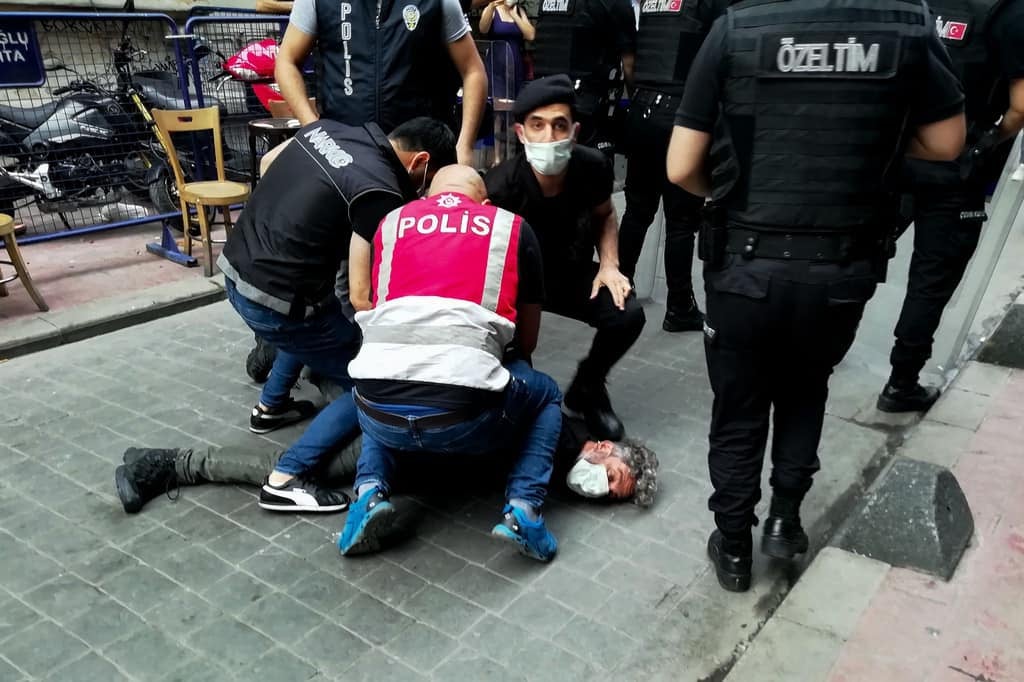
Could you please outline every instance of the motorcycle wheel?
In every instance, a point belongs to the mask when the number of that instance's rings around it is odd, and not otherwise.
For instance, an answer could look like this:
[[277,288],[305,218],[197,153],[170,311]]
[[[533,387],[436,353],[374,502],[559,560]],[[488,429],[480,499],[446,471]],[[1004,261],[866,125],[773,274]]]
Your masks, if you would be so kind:
[[[180,211],[179,194],[173,173],[166,163],[162,162],[151,168],[147,176],[149,198],[158,213],[174,213]],[[201,235],[197,219],[191,218],[189,229],[191,235],[196,236]],[[209,207],[204,207],[208,223],[214,219],[214,210]],[[181,223],[174,221],[173,225],[181,230]]]

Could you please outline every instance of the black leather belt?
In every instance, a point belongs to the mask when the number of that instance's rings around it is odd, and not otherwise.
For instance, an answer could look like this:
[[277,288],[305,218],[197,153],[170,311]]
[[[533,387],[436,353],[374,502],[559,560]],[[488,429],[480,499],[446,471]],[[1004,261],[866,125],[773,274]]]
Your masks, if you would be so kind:
[[462,410],[445,412],[439,414],[414,417],[406,417],[387,412],[371,406],[354,391],[353,396],[355,402],[359,409],[374,420],[387,425],[401,427],[409,427],[413,425],[420,429],[435,429],[448,427],[463,423],[479,415],[480,411],[470,413]]
[[868,240],[848,234],[807,234],[757,231],[730,227],[727,230],[726,252],[741,255],[746,258],[767,258],[785,260],[801,260],[827,262],[845,262],[872,257],[872,252],[877,246]]

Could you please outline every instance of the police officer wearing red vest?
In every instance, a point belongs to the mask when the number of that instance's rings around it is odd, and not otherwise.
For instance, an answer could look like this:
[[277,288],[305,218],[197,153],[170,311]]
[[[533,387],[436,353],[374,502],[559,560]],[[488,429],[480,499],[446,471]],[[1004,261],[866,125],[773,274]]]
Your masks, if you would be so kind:
[[[338,546],[344,556],[377,551],[397,512],[388,499],[395,468],[409,452],[435,453],[440,467],[446,454],[493,456],[512,442],[521,446],[509,476],[502,519],[491,532],[498,539],[514,543],[523,554],[541,561],[551,561],[558,548],[541,515],[561,426],[560,393],[555,382],[521,359],[505,363],[510,350],[528,359],[536,345],[544,290],[539,247],[530,227],[519,216],[485,203],[486,189],[474,169],[454,165],[437,172],[429,196],[390,213],[381,223],[373,242],[372,308],[354,297],[364,344],[348,369],[356,384],[356,401],[363,438],[355,482],[358,499],[351,507]],[[353,296],[363,291],[364,284],[353,277]]]
[[928,0],[938,34],[946,47],[965,89],[968,126],[967,148],[958,162],[910,162],[907,170],[914,187],[914,248],[904,303],[895,330],[895,342],[890,355],[892,373],[877,402],[878,408],[886,413],[925,410],[939,397],[939,388],[921,386],[918,375],[931,355],[933,339],[943,311],[960,282],[979,241],[985,217],[986,193],[1000,178],[1015,136],[1024,126],[1024,0]]
[[771,503],[760,546],[763,554],[786,559],[807,551],[809,540],[800,523],[799,508],[816,472],[830,374],[851,346],[866,302],[872,296],[887,255],[885,229],[895,223],[896,203],[887,192],[887,180],[905,153],[934,161],[956,159],[964,143],[963,95],[923,5],[913,0],[751,0],[732,6],[713,26],[690,71],[668,154],[668,177],[692,193],[714,199],[714,217],[700,235],[707,300],[705,342],[709,376],[714,395],[710,430],[709,467],[714,491],[708,502],[718,528],[709,537],[708,551],[721,586],[736,592],[750,588],[753,533],[770,416],[773,420]]
[[626,276],[633,278],[647,231],[657,212],[659,201],[663,201],[665,236],[664,262],[668,294],[663,330],[671,332],[700,331],[703,326],[703,317],[694,298],[691,277],[695,238],[704,201],[669,182],[665,172],[665,156],[675,116],[691,64],[713,21],[724,12],[729,0],[641,0],[634,80],[636,88],[631,98],[626,126],[627,156],[628,160],[625,189],[626,208],[620,226],[620,268]]

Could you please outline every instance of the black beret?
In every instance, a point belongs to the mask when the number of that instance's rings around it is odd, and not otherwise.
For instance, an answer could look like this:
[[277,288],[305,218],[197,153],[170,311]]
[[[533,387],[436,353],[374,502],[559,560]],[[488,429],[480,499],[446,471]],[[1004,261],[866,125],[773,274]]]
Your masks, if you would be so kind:
[[575,92],[569,76],[564,74],[559,74],[538,79],[528,83],[522,88],[512,108],[513,117],[516,122],[522,123],[530,112],[541,107],[553,104],[568,104],[570,109],[574,110],[575,104]]

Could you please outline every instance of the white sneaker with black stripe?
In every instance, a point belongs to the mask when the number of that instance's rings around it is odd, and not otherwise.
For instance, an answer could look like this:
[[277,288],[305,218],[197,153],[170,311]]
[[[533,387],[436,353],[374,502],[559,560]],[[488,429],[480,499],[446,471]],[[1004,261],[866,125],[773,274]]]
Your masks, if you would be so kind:
[[264,509],[274,511],[301,512],[314,512],[321,513],[345,511],[351,502],[349,496],[341,490],[320,488],[311,482],[298,479],[293,477],[280,486],[274,486],[267,482],[261,487],[259,506]]

